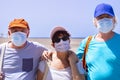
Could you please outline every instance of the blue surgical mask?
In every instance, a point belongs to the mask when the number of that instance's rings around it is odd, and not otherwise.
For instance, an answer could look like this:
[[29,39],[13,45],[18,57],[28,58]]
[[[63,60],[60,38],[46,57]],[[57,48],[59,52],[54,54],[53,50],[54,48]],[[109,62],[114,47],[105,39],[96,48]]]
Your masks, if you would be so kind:
[[61,41],[59,43],[55,43],[55,50],[59,52],[65,52],[69,50],[70,49],[70,45],[69,40],[63,41],[61,38]]
[[20,46],[21,46],[26,42],[27,38],[27,34],[23,32],[15,32],[11,34],[12,42],[14,45],[19,47]]
[[109,18],[104,18],[99,20],[98,20],[97,24],[97,28],[100,32],[105,33],[107,33],[111,31],[111,29],[112,31],[114,27],[113,20]]

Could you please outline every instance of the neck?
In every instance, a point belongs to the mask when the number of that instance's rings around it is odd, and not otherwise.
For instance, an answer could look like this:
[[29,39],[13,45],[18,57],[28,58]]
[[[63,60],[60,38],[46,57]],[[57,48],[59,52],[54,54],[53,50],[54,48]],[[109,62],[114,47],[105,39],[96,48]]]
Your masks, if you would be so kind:
[[60,60],[64,60],[68,59],[68,52],[56,52],[56,53],[53,57],[59,58]]
[[24,44],[20,46],[15,46],[10,40],[8,43],[8,47],[16,49],[22,49],[24,47],[26,47],[24,46],[28,43],[27,42]]
[[111,32],[107,33],[98,33],[95,38],[99,41],[105,41],[113,37],[114,33],[112,30]]
[[68,59],[68,53],[63,53],[57,52],[53,52],[52,57],[52,61],[50,62],[50,66],[54,68],[60,70],[58,69],[63,69],[69,67],[70,65]]

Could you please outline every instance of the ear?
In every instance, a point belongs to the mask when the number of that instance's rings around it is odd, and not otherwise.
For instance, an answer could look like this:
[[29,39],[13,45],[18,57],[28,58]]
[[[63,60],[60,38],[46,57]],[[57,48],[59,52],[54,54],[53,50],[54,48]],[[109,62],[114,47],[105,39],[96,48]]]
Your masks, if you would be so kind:
[[115,17],[113,17],[113,22],[114,26],[113,29],[114,29],[117,23],[117,21]]
[[30,32],[30,30],[28,30],[27,37],[29,36]]
[[95,17],[93,20],[93,24],[94,24],[96,28],[97,26],[97,19]]
[[69,44],[71,42],[70,38],[69,40]]
[[117,22],[116,18],[114,16],[113,18],[113,23],[116,24]]
[[8,36],[10,36],[10,31],[8,31]]

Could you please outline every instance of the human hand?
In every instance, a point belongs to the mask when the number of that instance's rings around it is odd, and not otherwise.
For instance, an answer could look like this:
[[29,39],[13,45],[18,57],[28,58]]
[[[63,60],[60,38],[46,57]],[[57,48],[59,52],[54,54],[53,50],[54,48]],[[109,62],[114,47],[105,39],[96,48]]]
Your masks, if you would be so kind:
[[52,53],[54,52],[50,51],[44,51],[42,55],[41,60],[49,60],[47,59],[52,60]]
[[70,50],[69,52],[69,56],[68,59],[70,63],[75,64],[79,61],[78,57],[76,55],[73,51]]
[[3,80],[4,76],[2,72],[0,72],[0,80]]

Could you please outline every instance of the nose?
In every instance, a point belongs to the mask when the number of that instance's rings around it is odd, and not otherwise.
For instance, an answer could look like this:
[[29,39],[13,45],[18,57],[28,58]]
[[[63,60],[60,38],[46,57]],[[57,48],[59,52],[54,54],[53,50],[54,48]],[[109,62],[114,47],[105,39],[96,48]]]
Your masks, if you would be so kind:
[[60,38],[60,43],[63,42],[62,38],[61,40]]

